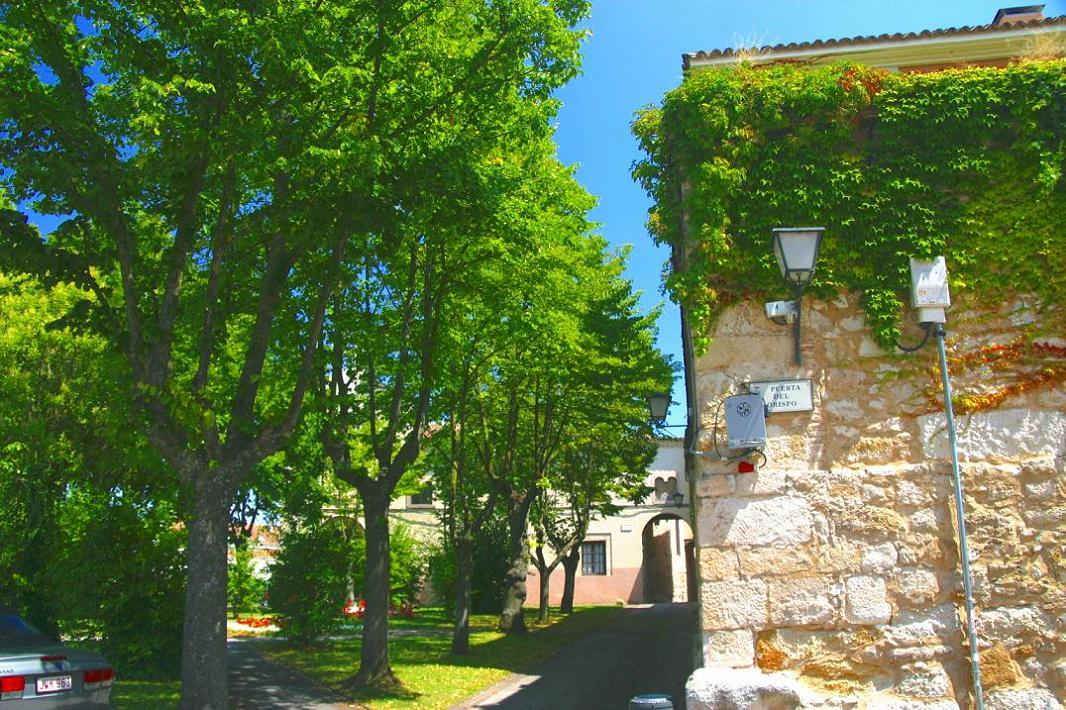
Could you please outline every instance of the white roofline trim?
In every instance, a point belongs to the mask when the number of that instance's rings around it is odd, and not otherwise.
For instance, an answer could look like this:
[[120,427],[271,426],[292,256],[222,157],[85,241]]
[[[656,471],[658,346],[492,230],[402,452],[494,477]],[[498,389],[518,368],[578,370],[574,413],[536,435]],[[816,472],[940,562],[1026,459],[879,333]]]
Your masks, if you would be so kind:
[[691,53],[685,55],[690,69],[699,67],[736,64],[746,60],[756,63],[790,59],[814,58],[836,55],[852,55],[860,53],[899,50],[922,46],[931,48],[939,45],[982,44],[989,42],[1008,42],[1015,39],[1024,39],[1041,34],[1066,33],[1066,26],[1060,25],[1044,26],[1010,31],[999,30],[982,33],[971,33],[948,36],[939,36],[863,44],[845,44],[806,48],[801,50],[784,50],[742,55],[736,53],[710,58],[703,58]]

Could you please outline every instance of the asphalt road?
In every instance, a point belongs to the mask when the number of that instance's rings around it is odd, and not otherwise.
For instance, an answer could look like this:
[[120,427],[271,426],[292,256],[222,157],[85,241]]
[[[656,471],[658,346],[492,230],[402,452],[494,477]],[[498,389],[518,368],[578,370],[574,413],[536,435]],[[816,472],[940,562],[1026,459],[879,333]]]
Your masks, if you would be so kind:
[[694,604],[658,604],[624,609],[614,624],[580,639],[557,653],[530,674],[514,676],[455,706],[451,710],[471,710],[475,708],[494,708],[511,710],[626,710],[629,700],[636,695],[658,693],[672,695],[675,709],[684,709],[684,684],[692,671],[693,639],[696,609]]

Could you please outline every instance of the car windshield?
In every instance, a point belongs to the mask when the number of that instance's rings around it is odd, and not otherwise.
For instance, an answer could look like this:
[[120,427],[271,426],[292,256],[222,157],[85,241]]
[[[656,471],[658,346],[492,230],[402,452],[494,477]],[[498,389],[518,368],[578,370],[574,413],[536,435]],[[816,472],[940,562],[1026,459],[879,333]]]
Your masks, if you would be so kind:
[[11,614],[0,614],[0,646],[7,647],[23,645],[33,645],[53,643],[55,642],[27,623],[17,615]]

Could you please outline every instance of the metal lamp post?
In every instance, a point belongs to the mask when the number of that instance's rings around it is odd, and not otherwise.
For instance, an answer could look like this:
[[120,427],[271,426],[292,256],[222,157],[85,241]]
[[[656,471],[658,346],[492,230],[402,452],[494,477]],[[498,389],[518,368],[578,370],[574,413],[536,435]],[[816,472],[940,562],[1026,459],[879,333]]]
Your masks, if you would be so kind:
[[823,234],[825,227],[797,227],[795,228],[774,228],[773,233],[773,251],[786,284],[793,290],[796,296],[795,303],[796,310],[793,322],[794,350],[794,363],[803,364],[800,347],[801,321],[800,307],[804,290],[813,277]]
[[[948,440],[953,482],[956,518],[959,535],[959,550],[967,618],[967,628],[971,669],[974,688],[976,710],[984,710],[983,690],[980,669],[971,565],[965,516],[965,504],[959,462],[956,426],[952,401],[952,391],[945,344],[946,336],[946,310],[950,305],[946,260],[942,256],[930,261],[910,259],[910,266],[912,285],[912,304],[918,311],[918,319],[928,335],[931,330],[936,335],[944,399],[944,407],[948,428]],[[914,348],[903,348],[907,351],[917,350],[927,341]]]

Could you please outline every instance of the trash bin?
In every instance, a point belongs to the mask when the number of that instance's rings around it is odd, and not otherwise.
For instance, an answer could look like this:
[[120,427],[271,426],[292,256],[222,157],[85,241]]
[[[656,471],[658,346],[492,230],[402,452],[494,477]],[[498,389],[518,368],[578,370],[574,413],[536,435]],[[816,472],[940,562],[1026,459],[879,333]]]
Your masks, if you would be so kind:
[[663,694],[643,694],[633,697],[629,702],[628,710],[673,710],[673,704],[670,696]]

